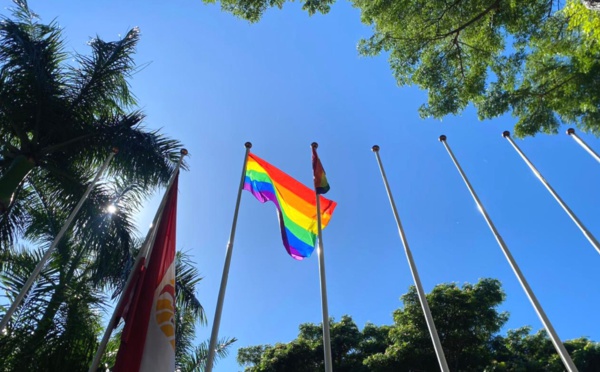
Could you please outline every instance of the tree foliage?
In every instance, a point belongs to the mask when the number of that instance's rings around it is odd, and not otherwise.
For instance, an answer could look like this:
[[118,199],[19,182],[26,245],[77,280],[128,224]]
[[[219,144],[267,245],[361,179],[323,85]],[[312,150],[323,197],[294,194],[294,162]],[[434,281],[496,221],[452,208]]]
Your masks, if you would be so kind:
[[[459,114],[470,104],[474,105],[480,119],[490,119],[510,112],[516,119],[515,132],[517,136],[533,135],[539,132],[556,133],[561,124],[571,124],[589,132],[600,134],[600,93],[596,87],[600,84],[600,43],[598,39],[599,13],[591,9],[588,3],[577,0],[568,0],[563,8],[561,1],[549,0],[350,0],[354,7],[360,9],[362,22],[372,28],[374,35],[359,42],[358,51],[364,56],[388,55],[390,66],[399,86],[415,85],[427,91],[428,100],[419,110],[422,117],[441,118],[450,114]],[[255,23],[269,7],[282,7],[285,0],[221,0],[222,9]],[[303,0],[303,7],[311,14],[316,12],[327,13],[334,0]]]
[[15,6],[10,17],[0,18],[0,250],[12,243],[28,225],[37,207],[32,201],[36,202],[39,196],[52,201],[61,209],[71,210],[114,147],[120,151],[108,167],[107,176],[124,184],[139,186],[138,190],[148,192],[167,181],[174,168],[174,160],[179,157],[180,143],[157,132],[143,129],[144,114],[135,108],[136,101],[127,81],[136,70],[133,55],[140,37],[140,31],[136,28],[129,30],[121,40],[108,42],[96,37],[89,42],[91,54],[66,53],[61,29],[56,22],[42,23],[24,0],[14,0]]
[[[178,251],[175,258],[176,268],[176,297],[175,320],[176,327],[175,338],[175,359],[177,372],[203,372],[208,355],[208,341],[195,345],[196,327],[206,325],[206,316],[203,308],[196,295],[196,289],[202,278],[195,264],[187,253]],[[114,366],[120,344],[122,327],[121,326],[118,332],[114,332],[111,338],[101,361],[101,365],[109,369]],[[228,355],[230,345],[237,341],[235,338],[223,338],[218,341],[216,359],[222,358]]]
[[[108,168],[107,175],[94,186],[70,228],[57,246],[40,275],[0,335],[0,371],[87,371],[105,327],[103,315],[110,310],[110,293],[120,293],[141,243],[133,222],[133,217],[150,194],[170,178],[181,144],[155,131],[145,130],[141,124],[144,117],[138,110],[128,80],[136,70],[133,55],[140,36],[138,28],[129,30],[123,39],[111,43],[95,38],[90,41],[91,55],[66,53],[62,37],[62,30],[55,21],[45,25],[29,7],[26,0],[14,0],[13,16],[0,18],[0,292],[0,317],[2,317],[54,239],[114,146],[120,151]],[[187,255],[177,253],[176,260],[177,363],[181,371],[201,371],[205,347],[193,345],[195,325],[205,323],[204,309],[196,296],[196,288],[202,278]],[[120,340],[116,335],[111,341],[103,361],[104,366],[112,365]],[[226,354],[227,348],[236,339],[224,339],[220,346],[220,355]],[[108,205],[116,205],[116,211],[107,212]]]
[[[499,331],[508,320],[508,313],[497,311],[505,297],[498,280],[483,279],[475,284],[466,284],[461,287],[453,283],[437,285],[427,297],[450,369],[456,371],[562,371],[564,367],[551,342],[543,330],[532,335],[528,326],[499,335]],[[440,370],[415,288],[411,287],[408,293],[402,296],[402,307],[394,312],[394,324],[379,326],[368,323],[361,331],[350,316],[343,316],[339,322],[331,321],[331,344],[334,370],[353,372],[431,371]],[[261,345],[242,348],[238,351],[238,362],[246,367],[245,372],[272,372],[279,371],[294,372],[323,371],[322,325],[308,323],[300,325],[298,338],[288,343],[278,343],[274,345]],[[566,347],[580,371],[597,371],[600,367],[600,343],[593,342],[585,337],[565,342]]]

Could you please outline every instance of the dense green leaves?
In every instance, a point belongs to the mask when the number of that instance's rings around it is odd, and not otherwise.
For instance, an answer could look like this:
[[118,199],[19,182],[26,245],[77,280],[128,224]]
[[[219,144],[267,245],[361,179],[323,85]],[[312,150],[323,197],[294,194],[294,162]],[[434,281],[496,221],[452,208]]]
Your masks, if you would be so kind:
[[[427,297],[450,369],[456,371],[563,371],[564,367],[551,342],[543,331],[531,335],[528,327],[510,331],[504,336],[497,334],[508,319],[508,314],[497,311],[505,296],[498,281],[484,278],[475,284],[466,284],[460,287],[453,283],[437,285]],[[331,321],[331,342],[334,370],[351,372],[435,371],[439,368],[415,288],[411,287],[408,293],[402,296],[403,306],[394,312],[394,324],[390,326],[378,326],[368,323],[361,332],[350,316],[343,316],[340,322]],[[245,372],[266,372],[285,371],[289,372],[324,371],[323,360],[322,327],[310,323],[300,325],[299,337],[286,344],[264,345],[241,348],[238,353],[238,362],[246,367]],[[597,371],[600,366],[600,343],[582,338],[565,342],[566,347],[580,371]]]
[[[365,56],[387,55],[394,75],[400,86],[418,86],[428,92],[427,102],[419,110],[421,116],[439,118],[452,114],[458,114],[471,104],[475,106],[480,119],[490,119],[508,113],[516,117],[515,134],[519,136],[533,135],[539,132],[556,133],[561,124],[571,124],[589,132],[600,134],[600,94],[596,88],[600,82],[600,44],[599,35],[600,13],[590,10],[592,1],[569,0],[565,3],[552,0],[444,0],[349,0],[361,13],[362,22],[371,27],[374,35],[359,42],[358,51]],[[221,0],[223,9],[253,22],[257,21],[268,7],[283,7],[284,0]],[[327,13],[333,1],[328,0],[305,1],[304,6],[311,14],[316,11]]]

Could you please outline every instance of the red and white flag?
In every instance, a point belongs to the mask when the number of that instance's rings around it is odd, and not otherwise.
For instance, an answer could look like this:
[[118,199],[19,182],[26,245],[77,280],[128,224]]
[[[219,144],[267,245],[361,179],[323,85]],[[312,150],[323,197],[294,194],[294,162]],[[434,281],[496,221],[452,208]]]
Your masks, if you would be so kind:
[[119,309],[125,320],[125,324],[115,365],[113,371],[118,372],[133,372],[137,371],[150,372],[173,372],[175,368],[175,266],[177,195],[178,174],[168,192],[167,199],[157,231],[155,240],[147,267],[143,259],[139,267],[135,268],[137,277],[131,282],[132,286],[125,291],[123,295],[129,298],[123,309]]

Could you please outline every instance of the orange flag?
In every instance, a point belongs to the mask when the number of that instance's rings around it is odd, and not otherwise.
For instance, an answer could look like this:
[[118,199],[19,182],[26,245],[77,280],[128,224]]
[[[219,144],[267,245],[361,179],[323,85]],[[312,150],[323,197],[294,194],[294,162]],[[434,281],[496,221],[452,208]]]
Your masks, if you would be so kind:
[[137,277],[131,282],[132,286],[124,291],[124,295],[130,298],[124,308],[118,310],[125,319],[125,325],[121,339],[121,343],[113,371],[118,372],[152,371],[159,372],[173,372],[175,368],[175,266],[177,195],[178,174],[170,189],[160,222],[157,228],[156,237],[147,266],[145,260],[137,269]]

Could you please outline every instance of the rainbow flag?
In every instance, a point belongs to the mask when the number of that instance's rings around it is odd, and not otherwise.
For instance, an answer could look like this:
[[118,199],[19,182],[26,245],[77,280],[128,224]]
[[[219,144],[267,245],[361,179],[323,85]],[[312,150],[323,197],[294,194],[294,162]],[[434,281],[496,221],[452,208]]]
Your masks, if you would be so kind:
[[[311,255],[315,247],[317,231],[316,198],[315,192],[298,181],[255,155],[250,153],[247,160],[244,189],[251,192],[261,203],[272,201],[278,210],[279,219],[283,243],[288,253],[295,259],[300,260]],[[337,204],[335,202],[320,196],[322,228],[326,227]]]
[[330,189],[330,185],[328,183],[324,169],[318,156],[315,147],[312,147],[312,156],[313,176],[314,180],[315,190],[317,194],[323,194],[327,193]]

